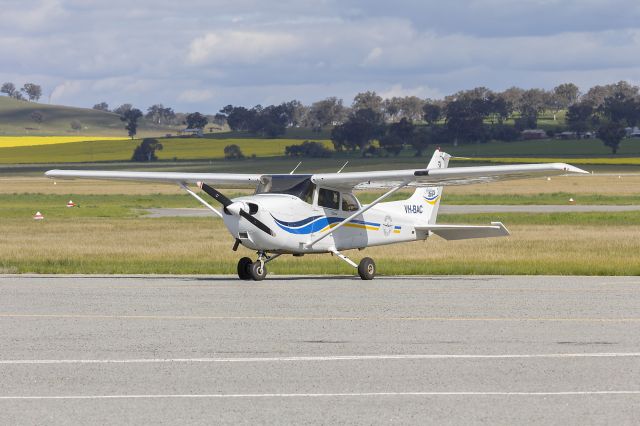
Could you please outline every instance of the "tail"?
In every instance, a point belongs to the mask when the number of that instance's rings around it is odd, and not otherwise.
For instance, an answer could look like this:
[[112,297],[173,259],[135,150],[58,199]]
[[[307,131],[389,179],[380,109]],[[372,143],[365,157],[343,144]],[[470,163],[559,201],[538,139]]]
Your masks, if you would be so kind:
[[[425,224],[435,224],[443,191],[443,186],[437,187],[424,187],[418,188],[410,198],[406,202],[410,206],[417,206],[417,218],[420,223]],[[451,156],[437,148],[427,168],[428,169],[447,168]]]

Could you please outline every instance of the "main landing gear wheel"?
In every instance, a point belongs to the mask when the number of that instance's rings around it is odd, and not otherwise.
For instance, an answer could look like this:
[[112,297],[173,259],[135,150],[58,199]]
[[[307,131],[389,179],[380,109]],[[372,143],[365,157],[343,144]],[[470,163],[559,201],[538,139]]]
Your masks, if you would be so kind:
[[266,277],[267,273],[266,266],[263,262],[257,261],[250,264],[248,268],[249,273],[251,277],[254,281],[261,281]]
[[239,260],[237,267],[237,270],[239,278],[243,280],[247,280],[252,279],[252,277],[249,271],[249,266],[253,263],[251,259],[247,257],[244,257]]
[[376,269],[375,262],[370,257],[364,257],[360,262],[358,266],[358,273],[362,280],[371,280],[375,277]]

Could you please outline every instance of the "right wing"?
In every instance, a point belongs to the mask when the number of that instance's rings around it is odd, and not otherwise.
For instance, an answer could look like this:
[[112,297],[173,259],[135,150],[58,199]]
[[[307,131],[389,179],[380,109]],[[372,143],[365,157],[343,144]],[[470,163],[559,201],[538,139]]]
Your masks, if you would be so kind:
[[240,187],[255,188],[260,181],[261,174],[208,173],[189,173],[167,172],[143,172],[121,171],[99,171],[77,170],[50,170],[45,173],[47,177],[59,179],[78,179],[119,180],[183,184],[194,184],[198,182],[203,182],[212,186],[217,185],[232,185],[236,187]]

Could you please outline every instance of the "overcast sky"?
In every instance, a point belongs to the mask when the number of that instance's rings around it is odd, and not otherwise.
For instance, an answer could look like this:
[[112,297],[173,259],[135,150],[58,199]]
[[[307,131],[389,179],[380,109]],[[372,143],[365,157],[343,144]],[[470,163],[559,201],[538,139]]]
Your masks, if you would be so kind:
[[512,86],[551,88],[562,82],[575,82],[583,89],[620,80],[640,84],[640,1],[636,0],[302,0],[183,0],[179,1],[133,0],[0,0],[0,82],[11,81],[20,86],[28,80],[43,85],[45,102],[88,107],[105,100],[112,108],[127,101],[142,109],[159,102],[178,111],[214,113],[226,104],[251,106],[297,99],[307,103],[330,96],[342,97],[347,105],[359,91],[374,90],[383,96],[408,95],[436,98],[460,90],[483,85],[498,91]]

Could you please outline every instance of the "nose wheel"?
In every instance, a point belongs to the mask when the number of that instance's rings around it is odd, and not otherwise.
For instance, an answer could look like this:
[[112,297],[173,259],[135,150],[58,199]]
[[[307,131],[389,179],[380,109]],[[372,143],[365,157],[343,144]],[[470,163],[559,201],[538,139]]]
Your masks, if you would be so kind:
[[237,266],[238,277],[243,280],[249,280],[260,281],[266,278],[267,272],[266,263],[281,255],[277,254],[270,256],[263,252],[258,252],[258,258],[254,263],[249,257],[244,257],[240,259]]

